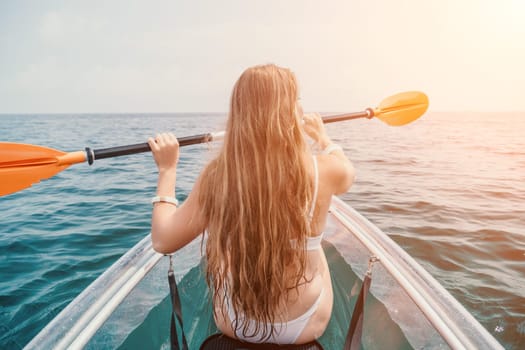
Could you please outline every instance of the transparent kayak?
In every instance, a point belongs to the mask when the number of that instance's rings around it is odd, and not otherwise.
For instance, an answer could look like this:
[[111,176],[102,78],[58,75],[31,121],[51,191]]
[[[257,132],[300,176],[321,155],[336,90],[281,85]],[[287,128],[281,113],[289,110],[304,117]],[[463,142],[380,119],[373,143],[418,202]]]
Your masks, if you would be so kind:
[[[334,196],[327,222],[323,245],[330,267],[334,291],[334,308],[328,328],[319,341],[327,349],[342,349],[359,290],[371,256],[379,259],[372,267],[372,281],[365,307],[362,340],[363,349],[504,349],[497,341],[475,318],[411,257],[383,232],[356,211]],[[25,348],[30,349],[101,349],[169,349],[169,324],[172,310],[169,295],[167,276],[169,258],[153,251],[149,234],[99,277],[50,322]],[[197,349],[206,337],[216,332],[209,295],[203,276],[201,249],[202,240],[199,238],[172,256],[181,299],[185,333],[191,349]]]

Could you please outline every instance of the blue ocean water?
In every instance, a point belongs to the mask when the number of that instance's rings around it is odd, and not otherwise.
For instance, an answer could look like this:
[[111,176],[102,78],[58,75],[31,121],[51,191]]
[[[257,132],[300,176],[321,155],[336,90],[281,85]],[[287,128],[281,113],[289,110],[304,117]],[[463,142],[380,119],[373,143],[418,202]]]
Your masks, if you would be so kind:
[[[525,343],[525,123],[525,114],[429,113],[415,123],[399,128],[389,127],[376,120],[361,120],[328,125],[329,134],[344,146],[346,154],[353,160],[357,170],[357,180],[351,191],[341,197],[386,232],[415,258],[439,281],[508,349],[521,349]],[[149,200],[155,191],[156,170],[150,154],[141,154],[97,161],[94,165],[78,164],[26,190],[0,198],[0,316],[0,348],[20,349],[70,301],[119,257],[148,233],[151,211]],[[69,151],[82,150],[86,145],[95,149],[141,142],[158,131],[172,130],[180,137],[223,129],[225,120],[221,114],[129,114],[85,115],[0,115],[0,141],[28,143]],[[183,200],[189,192],[200,169],[213,155],[213,145],[196,145],[182,149],[177,186],[178,200]]]

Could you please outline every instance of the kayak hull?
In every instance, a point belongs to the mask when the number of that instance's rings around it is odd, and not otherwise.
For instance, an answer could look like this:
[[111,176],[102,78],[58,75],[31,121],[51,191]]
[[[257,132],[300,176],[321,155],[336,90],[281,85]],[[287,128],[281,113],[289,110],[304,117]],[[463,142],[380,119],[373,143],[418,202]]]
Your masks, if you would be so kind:
[[[450,347],[456,349],[480,348],[489,349],[502,349],[501,345],[431,276],[412,258],[383,232],[340,199],[334,196],[327,222],[323,245],[330,268],[334,292],[334,309],[328,328],[319,341],[327,349],[342,348],[354,306],[370,257],[375,256],[380,260],[373,265],[371,289],[366,302],[362,337],[364,348],[385,348],[408,349],[412,348],[439,349]],[[167,278],[168,258],[154,252],[148,235],[122,257],[87,288],[60,313],[27,345],[26,349],[47,348],[61,349],[72,348],[162,348],[167,345],[171,310]],[[197,348],[207,336],[216,332],[209,293],[204,281],[201,257],[201,239],[197,239],[173,256],[174,267],[181,297],[185,331],[191,349]]]

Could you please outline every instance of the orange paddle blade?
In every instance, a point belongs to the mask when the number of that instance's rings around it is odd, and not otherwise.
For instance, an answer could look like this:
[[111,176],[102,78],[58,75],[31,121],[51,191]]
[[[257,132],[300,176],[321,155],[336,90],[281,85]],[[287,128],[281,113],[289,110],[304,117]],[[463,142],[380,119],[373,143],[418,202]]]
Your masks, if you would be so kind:
[[374,111],[374,116],[391,126],[401,126],[409,123],[419,118],[427,110],[429,102],[427,97],[424,93],[417,91],[409,91],[393,95],[383,100],[380,104]]
[[32,184],[48,178],[65,169],[72,164],[84,161],[85,157],[84,152],[77,152],[67,153],[49,148],[27,144],[7,143],[0,143],[0,196],[9,194],[31,186]]

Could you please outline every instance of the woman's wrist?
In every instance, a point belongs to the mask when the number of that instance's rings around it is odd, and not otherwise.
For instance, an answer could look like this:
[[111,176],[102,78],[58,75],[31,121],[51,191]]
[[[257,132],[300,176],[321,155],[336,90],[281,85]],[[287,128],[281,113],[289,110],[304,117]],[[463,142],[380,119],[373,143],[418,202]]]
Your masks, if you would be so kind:
[[317,141],[318,144],[320,149],[323,150],[331,144],[332,144],[332,141],[327,137],[325,138],[323,138]]
[[159,168],[158,171],[160,177],[162,175],[167,176],[172,176],[176,175],[176,169],[177,171],[176,165],[175,167]]
[[176,177],[176,169],[169,169],[163,170],[159,169],[159,174],[158,178],[156,196],[163,196],[174,197],[175,193]]
[[151,202],[153,205],[157,203],[166,203],[176,206],[174,207],[178,207],[179,205],[179,203],[175,196],[162,196],[156,195],[158,196],[154,196],[151,200]]
[[341,151],[343,150],[341,146],[334,143],[329,143],[323,150],[322,148],[321,154],[330,154],[335,151],[337,150]]

